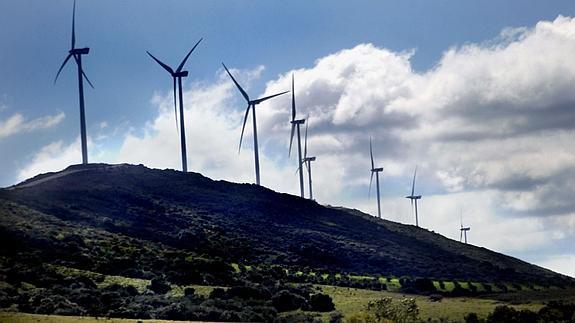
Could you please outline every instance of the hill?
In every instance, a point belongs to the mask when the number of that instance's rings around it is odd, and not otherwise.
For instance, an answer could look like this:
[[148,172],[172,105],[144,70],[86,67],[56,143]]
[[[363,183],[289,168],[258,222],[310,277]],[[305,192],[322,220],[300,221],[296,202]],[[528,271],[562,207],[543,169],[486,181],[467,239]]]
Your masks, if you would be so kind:
[[[37,287],[51,287],[73,270],[92,273],[92,279],[98,279],[99,275],[112,275],[138,279],[161,279],[173,284],[185,285],[196,284],[218,286],[233,286],[247,283],[264,284],[267,278],[273,282],[309,282],[329,284],[343,284],[337,279],[355,277],[370,277],[368,287],[387,288],[397,278],[404,277],[402,283],[419,278],[447,281],[490,283],[506,288],[503,283],[519,286],[560,286],[573,284],[573,279],[511,257],[482,248],[460,243],[424,229],[374,218],[356,210],[323,206],[315,202],[250,184],[239,184],[222,181],[214,181],[199,174],[147,168],[143,166],[93,164],[72,166],[61,172],[40,175],[14,186],[0,190],[0,252],[0,276],[15,289],[5,295],[19,294],[22,281]],[[2,292],[0,287],[0,307],[15,303],[14,297],[2,304]]]

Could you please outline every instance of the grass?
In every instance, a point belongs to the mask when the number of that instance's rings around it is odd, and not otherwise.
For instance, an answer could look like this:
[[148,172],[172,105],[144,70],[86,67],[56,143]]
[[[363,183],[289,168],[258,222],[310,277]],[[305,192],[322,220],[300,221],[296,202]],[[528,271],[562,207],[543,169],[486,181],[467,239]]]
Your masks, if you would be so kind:
[[[386,297],[391,297],[395,299],[400,299],[403,297],[414,298],[420,310],[420,318],[424,320],[428,318],[436,319],[445,318],[462,321],[466,313],[474,312],[484,319],[498,305],[510,305],[509,303],[488,299],[464,297],[444,297],[441,302],[431,302],[428,297],[419,295],[409,295],[386,291],[375,291],[351,288],[331,286],[319,286],[323,291],[331,296],[337,309],[346,317],[357,312],[364,311],[369,301],[372,301]],[[511,305],[517,309],[528,309],[536,311],[544,305],[541,303],[529,303],[531,304]],[[324,319],[328,318],[330,314],[324,314]]]

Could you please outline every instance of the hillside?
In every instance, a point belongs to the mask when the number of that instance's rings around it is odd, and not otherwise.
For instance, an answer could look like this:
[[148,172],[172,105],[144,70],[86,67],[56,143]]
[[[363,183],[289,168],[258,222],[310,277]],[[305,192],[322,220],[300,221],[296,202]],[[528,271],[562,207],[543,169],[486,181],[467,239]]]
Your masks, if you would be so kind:
[[[0,192],[2,210],[13,209],[18,211],[2,217],[3,240],[13,238],[25,247],[35,241],[42,241],[41,245],[56,253],[60,252],[58,245],[40,230],[26,230],[21,226],[13,226],[14,221],[32,222],[31,213],[38,217],[36,224],[47,227],[47,222],[56,226],[82,227],[82,232],[76,235],[67,235],[67,239],[82,240],[89,230],[138,240],[146,244],[161,243],[166,246],[195,253],[221,257],[229,262],[260,264],[265,263],[305,266],[317,269],[398,276],[410,276],[487,281],[545,282],[558,277],[556,273],[486,249],[460,243],[420,228],[377,219],[359,212],[345,209],[324,207],[314,202],[253,185],[214,181],[195,173],[149,169],[143,166],[94,164],[87,166],[72,166],[60,173],[41,175]],[[80,243],[78,247],[85,256],[88,247]]]
[[[439,282],[465,282],[470,290],[472,281],[485,292],[507,290],[506,286],[543,287],[573,285],[573,279],[490,250],[460,243],[424,229],[378,219],[358,211],[339,207],[326,207],[315,202],[253,185],[214,181],[199,174],[147,168],[143,166],[93,164],[72,166],[61,172],[40,175],[14,186],[0,190],[0,278],[0,307],[24,312],[144,318],[269,321],[281,310],[285,294],[305,299],[293,309],[313,304],[311,287],[293,287],[290,283],[301,282],[390,290],[394,284],[405,290],[406,279],[427,278]],[[209,294],[183,297],[183,291],[171,300],[159,296],[167,283],[177,286],[242,286],[239,290],[219,291]],[[221,303],[220,299],[235,299],[234,293],[260,299],[259,303]],[[107,283],[125,280],[142,287],[136,290]],[[280,301],[270,308],[272,295]],[[213,313],[205,311],[206,307],[219,309]]]

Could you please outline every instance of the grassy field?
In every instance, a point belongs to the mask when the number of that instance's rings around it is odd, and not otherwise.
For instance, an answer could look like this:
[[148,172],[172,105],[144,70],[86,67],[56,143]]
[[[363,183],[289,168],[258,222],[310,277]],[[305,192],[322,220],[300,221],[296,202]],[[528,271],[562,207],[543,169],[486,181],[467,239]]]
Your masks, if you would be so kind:
[[[451,321],[462,320],[467,313],[472,312],[476,313],[481,317],[485,317],[498,305],[510,305],[518,309],[528,309],[536,311],[543,306],[543,302],[536,302],[512,305],[508,302],[482,298],[458,297],[443,298],[441,302],[433,302],[429,300],[429,297],[417,295],[409,295],[386,291],[373,291],[360,289],[330,286],[320,286],[323,291],[332,297],[337,309],[345,316],[364,310],[368,302],[385,297],[391,297],[397,299],[404,297],[413,298],[415,299],[420,310],[420,318],[425,319],[430,318],[435,319],[446,318]],[[329,315],[324,316],[326,319]]]

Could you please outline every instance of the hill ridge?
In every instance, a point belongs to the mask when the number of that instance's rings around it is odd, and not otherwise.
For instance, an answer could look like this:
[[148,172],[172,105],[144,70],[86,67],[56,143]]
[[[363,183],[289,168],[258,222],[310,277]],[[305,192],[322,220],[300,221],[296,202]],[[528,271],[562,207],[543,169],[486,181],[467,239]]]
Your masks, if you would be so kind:
[[[151,169],[141,165],[117,164],[73,165],[60,172],[39,175],[9,188],[0,190],[0,199],[52,216],[65,222],[153,244],[161,244],[189,254],[207,255],[232,263],[275,264],[290,267],[299,267],[328,272],[353,272],[370,275],[424,277],[459,280],[524,282],[546,284],[560,280],[569,282],[573,279],[511,257],[480,247],[463,244],[422,228],[375,218],[362,212],[341,207],[325,206],[290,194],[280,193],[252,184],[243,184],[212,180],[198,173],[183,173],[178,171]],[[8,235],[14,235],[15,228],[3,227]],[[90,248],[79,246],[85,253]]]

